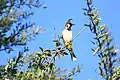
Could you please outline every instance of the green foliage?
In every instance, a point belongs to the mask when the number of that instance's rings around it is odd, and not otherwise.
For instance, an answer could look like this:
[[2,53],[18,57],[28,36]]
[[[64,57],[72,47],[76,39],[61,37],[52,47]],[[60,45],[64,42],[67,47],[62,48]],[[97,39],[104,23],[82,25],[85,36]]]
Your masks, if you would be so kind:
[[0,65],[0,80],[2,78],[4,74],[3,75],[4,69],[5,66],[4,65]]
[[67,69],[63,70],[59,68],[57,69],[55,65],[55,61],[53,56],[55,56],[51,54],[50,56],[50,51],[46,49],[42,52],[38,52],[30,54],[24,54],[23,56],[23,52],[19,52],[19,54],[15,59],[15,57],[11,60],[9,60],[7,65],[3,67],[2,68],[0,71],[2,71],[1,74],[3,76],[0,76],[2,80],[3,79],[8,78],[12,80],[14,79],[17,80],[32,80],[30,79],[35,80],[65,80],[65,79],[69,80],[73,80],[72,78],[73,74],[74,76],[75,74],[80,72],[80,67],[78,66],[77,68],[73,68],[70,72],[67,72]]
[[[27,19],[34,14],[33,13],[31,10],[32,7],[37,7],[37,8],[42,6],[42,5],[39,0],[34,0],[36,1],[30,0],[0,0],[0,51],[5,51],[9,53],[14,50],[13,47],[14,46],[21,46],[26,45],[26,44],[29,39],[30,41],[32,37],[37,34],[41,31],[45,31],[41,28],[38,28],[34,23],[30,23]],[[23,8],[25,8],[28,10],[23,10]]]
[[93,50],[93,55],[96,55],[97,54],[100,59],[99,66],[100,75],[107,80],[113,80],[113,76],[115,67],[114,63],[115,64],[117,60],[115,57],[117,53],[116,50],[115,46],[112,42],[113,40],[105,24],[100,25],[101,19],[100,17],[99,19],[99,14],[97,9],[92,6],[92,0],[86,0],[87,8],[83,9],[85,10],[85,13],[84,14],[88,17],[89,17],[90,20],[88,24],[85,24],[85,26],[89,27],[90,31],[94,34],[94,41],[91,42],[96,46],[96,48],[91,50]]
[[114,72],[112,78],[114,80],[119,80],[120,78],[120,66],[118,67],[114,70]]

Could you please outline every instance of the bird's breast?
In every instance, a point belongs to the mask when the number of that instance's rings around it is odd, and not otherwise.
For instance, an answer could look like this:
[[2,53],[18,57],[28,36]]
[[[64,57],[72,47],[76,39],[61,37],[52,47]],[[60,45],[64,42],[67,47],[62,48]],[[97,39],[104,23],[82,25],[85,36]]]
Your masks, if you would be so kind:
[[72,31],[64,30],[62,33],[62,34],[64,41],[70,42],[72,39]]

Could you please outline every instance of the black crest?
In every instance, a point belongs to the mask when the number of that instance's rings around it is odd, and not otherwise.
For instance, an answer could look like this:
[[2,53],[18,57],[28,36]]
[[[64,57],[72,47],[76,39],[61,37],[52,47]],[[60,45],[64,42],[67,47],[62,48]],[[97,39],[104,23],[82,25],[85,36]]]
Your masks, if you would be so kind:
[[73,19],[70,19],[67,21],[65,27],[67,24],[71,24],[69,25],[72,26],[76,24],[72,24],[71,20]]

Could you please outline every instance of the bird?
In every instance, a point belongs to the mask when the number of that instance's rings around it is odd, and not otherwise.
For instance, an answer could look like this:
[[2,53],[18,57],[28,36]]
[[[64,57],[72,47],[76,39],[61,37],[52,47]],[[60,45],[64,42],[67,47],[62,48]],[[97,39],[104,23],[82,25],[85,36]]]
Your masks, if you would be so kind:
[[76,55],[74,53],[72,46],[72,29],[71,29],[73,25],[74,25],[76,24],[72,24],[71,21],[73,19],[69,19],[66,23],[63,31],[62,32],[62,37],[65,48],[68,50],[71,56],[71,60],[74,61],[78,60],[77,59]]

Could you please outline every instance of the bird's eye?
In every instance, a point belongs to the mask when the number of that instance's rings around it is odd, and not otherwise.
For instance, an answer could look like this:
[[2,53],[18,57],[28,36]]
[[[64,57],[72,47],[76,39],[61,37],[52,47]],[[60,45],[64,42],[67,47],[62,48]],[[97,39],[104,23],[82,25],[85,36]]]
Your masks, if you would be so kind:
[[67,24],[67,27],[70,27],[70,24]]

